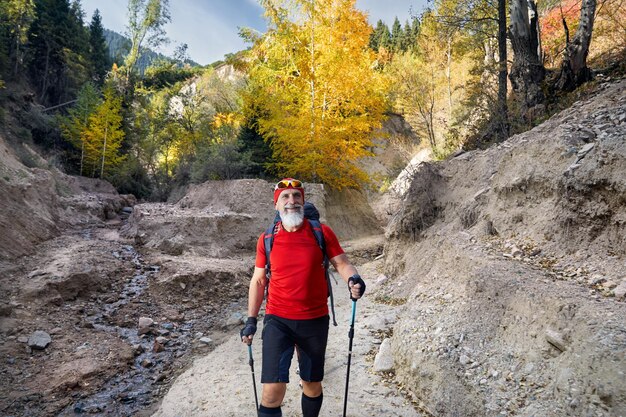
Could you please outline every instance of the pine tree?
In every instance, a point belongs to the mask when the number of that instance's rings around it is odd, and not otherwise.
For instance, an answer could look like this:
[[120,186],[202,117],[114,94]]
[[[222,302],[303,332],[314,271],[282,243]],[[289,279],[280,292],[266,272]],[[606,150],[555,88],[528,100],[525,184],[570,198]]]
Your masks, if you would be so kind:
[[111,63],[109,57],[109,53],[104,36],[104,29],[102,25],[100,14],[98,8],[94,12],[89,28],[90,57],[94,72],[95,77],[99,83],[103,83],[106,73],[111,69]]
[[24,53],[25,55],[24,46],[27,42],[30,27],[35,18],[35,4],[33,0],[8,0],[0,5],[0,13],[1,29],[4,33],[0,37],[7,41],[6,46],[9,46],[5,51],[7,57],[4,66],[11,61],[12,71],[12,76],[16,77],[20,69],[23,65]]
[[402,50],[403,34],[403,30],[398,17],[395,17],[391,32],[391,48],[393,52],[397,52]]
[[68,0],[38,0],[36,4],[36,18],[31,26],[29,38],[29,68],[31,76],[39,94],[39,101],[47,105],[59,104],[73,99],[82,85],[90,79],[88,51],[88,33],[83,24],[80,4],[77,0],[71,5]]
[[418,18],[413,16],[411,24],[411,42],[409,48],[412,52],[417,52],[417,42],[420,32],[420,22]]
[[408,20],[406,20],[402,34],[401,44],[400,42],[401,48],[399,49],[403,52],[406,52],[410,50],[413,40],[412,30]]
[[393,50],[392,36],[390,31],[386,24],[383,24],[379,39],[379,49],[383,48],[389,51]]
[[[385,30],[386,25],[383,21],[379,19],[374,30],[370,35],[369,47],[373,50],[377,52],[379,48],[382,34]],[[387,30],[388,32],[388,27]]]
[[8,23],[7,7],[8,3],[0,2],[0,88],[2,88],[4,84],[2,78],[6,78],[9,72],[10,63],[9,62],[9,46],[11,43],[10,30],[10,26]]

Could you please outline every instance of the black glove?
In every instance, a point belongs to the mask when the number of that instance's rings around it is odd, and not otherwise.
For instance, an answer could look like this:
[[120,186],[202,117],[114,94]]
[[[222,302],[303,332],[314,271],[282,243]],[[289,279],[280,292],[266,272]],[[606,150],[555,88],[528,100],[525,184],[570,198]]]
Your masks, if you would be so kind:
[[358,274],[355,274],[348,279],[348,286],[351,300],[356,300],[352,297],[351,288],[352,286],[356,284],[360,284],[359,293],[359,297],[361,297],[364,295],[366,288],[366,284]]
[[244,328],[241,329],[240,334],[241,337],[253,336],[256,332],[257,328],[257,318],[253,317],[248,317],[246,322]]

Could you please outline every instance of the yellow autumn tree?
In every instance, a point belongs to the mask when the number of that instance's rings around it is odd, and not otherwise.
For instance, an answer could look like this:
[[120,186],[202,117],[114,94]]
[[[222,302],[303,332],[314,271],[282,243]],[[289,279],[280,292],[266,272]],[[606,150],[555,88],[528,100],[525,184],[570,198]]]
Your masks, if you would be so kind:
[[59,117],[59,124],[63,135],[76,149],[80,151],[80,161],[79,168],[80,176],[84,174],[85,145],[83,133],[88,129],[89,118],[101,102],[100,94],[96,87],[91,83],[86,83],[79,91],[75,106],[69,110],[68,115],[64,117]]
[[270,143],[276,162],[274,166],[276,173],[324,183],[336,188],[357,187],[368,181],[366,173],[355,164],[359,158],[370,155],[372,129],[380,127],[386,107],[385,96],[385,79],[374,68],[375,54],[367,47],[371,30],[364,14],[356,9],[354,0],[322,0],[270,1],[262,1],[269,24],[268,32],[256,41],[250,53],[250,91],[247,96],[247,109],[254,109],[260,132]]
[[437,23],[431,14],[427,13],[423,15],[417,42],[419,51],[416,55],[408,53],[396,55],[387,70],[395,81],[392,90],[395,108],[401,112],[416,130],[421,138],[426,139],[432,150],[436,151],[440,143],[440,133],[435,119],[446,82],[446,48],[445,39],[439,38],[440,34],[437,30]]
[[412,126],[419,138],[430,147],[436,157],[444,157],[458,148],[465,126],[460,125],[459,118],[466,112],[465,105],[466,85],[471,78],[472,59],[470,52],[471,39],[460,29],[446,25],[444,16],[451,16],[454,12],[454,0],[435,0],[436,9],[425,13],[421,17],[420,31],[416,41],[416,52],[397,53],[385,69],[394,82],[391,88],[391,94],[394,110],[403,115]]
[[98,106],[96,111],[89,117],[89,121],[87,127],[82,133],[81,137],[84,144],[84,165],[92,177],[97,177],[104,178],[107,174],[111,174],[114,169],[124,158],[120,153],[120,147],[125,134],[122,128],[122,117],[121,112],[122,98],[118,96],[113,88],[107,87],[104,91],[104,101]]

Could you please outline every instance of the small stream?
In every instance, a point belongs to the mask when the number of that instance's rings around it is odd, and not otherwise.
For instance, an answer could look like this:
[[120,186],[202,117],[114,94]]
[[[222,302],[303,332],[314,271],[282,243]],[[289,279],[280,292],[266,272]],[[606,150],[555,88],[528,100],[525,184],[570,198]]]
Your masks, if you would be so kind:
[[[117,299],[110,302],[90,305],[90,310],[97,312],[85,318],[97,330],[111,334],[116,334],[132,346],[135,352],[134,362],[130,370],[107,381],[96,393],[78,400],[60,412],[58,416],[74,416],[82,414],[90,415],[129,416],[148,407],[165,394],[162,382],[168,375],[168,370],[176,358],[180,357],[190,349],[192,338],[192,323],[184,323],[177,325],[165,322],[153,327],[151,333],[143,336],[138,335],[137,326],[123,327],[109,324],[109,319],[121,308],[141,298],[147,287],[151,277],[159,271],[159,267],[145,264],[140,254],[130,245],[124,245],[119,252],[112,253],[115,257],[132,263],[135,271],[133,276],[127,279]],[[160,336],[167,337],[168,341],[162,351],[154,351],[155,339]]]

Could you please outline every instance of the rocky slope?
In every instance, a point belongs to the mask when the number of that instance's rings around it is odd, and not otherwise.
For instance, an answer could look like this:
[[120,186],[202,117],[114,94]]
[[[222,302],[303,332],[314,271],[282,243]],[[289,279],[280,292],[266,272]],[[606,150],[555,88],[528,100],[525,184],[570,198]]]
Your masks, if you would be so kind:
[[41,167],[28,168],[21,163],[11,147],[7,145],[4,137],[0,133],[0,195],[3,201],[0,205],[0,228],[2,236],[0,240],[0,260],[6,260],[32,253],[36,245],[59,235],[63,229],[68,227],[95,224],[114,217],[122,208],[135,204],[135,198],[129,195],[121,196],[108,182],[95,179],[68,176],[54,169],[47,169],[47,162],[33,150],[25,147],[26,151],[30,153],[28,157]]
[[578,103],[534,129],[487,150],[465,153],[443,163],[421,164],[387,229],[386,268],[388,277],[381,297],[405,305],[391,337],[397,376],[435,416],[626,416],[626,274],[626,81],[602,85],[594,96]]

